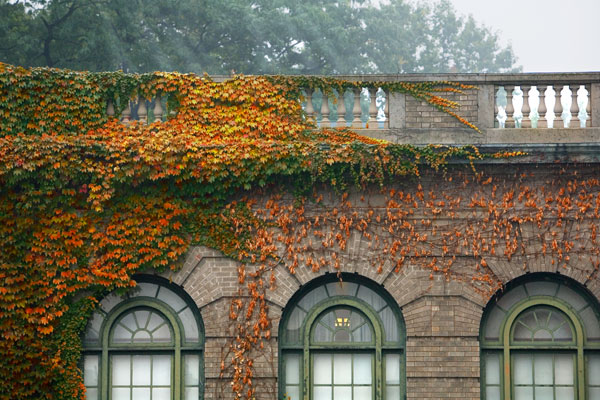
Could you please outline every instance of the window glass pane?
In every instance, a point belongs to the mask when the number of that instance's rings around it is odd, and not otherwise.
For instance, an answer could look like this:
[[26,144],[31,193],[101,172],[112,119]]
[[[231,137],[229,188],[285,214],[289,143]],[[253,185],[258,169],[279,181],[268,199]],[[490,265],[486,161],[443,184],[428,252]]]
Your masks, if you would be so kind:
[[158,287],[158,285],[150,283],[143,282],[137,284],[135,289],[134,289],[132,297],[142,296],[146,297],[150,297],[154,298],[156,295]]
[[563,324],[565,325],[560,326],[557,330],[553,332],[555,341],[573,341],[571,328],[568,323]]
[[299,384],[300,380],[300,355],[296,354],[284,354],[285,374],[285,382],[288,384]]
[[130,356],[128,355],[117,355],[111,357],[112,361],[111,372],[112,370],[112,385],[130,385],[130,375],[131,371]]
[[588,381],[590,385],[600,385],[600,354],[589,355],[588,358],[587,373],[588,377]]
[[101,301],[100,305],[101,309],[107,313],[119,303],[123,300],[122,299],[121,297],[113,293],[107,296]]
[[372,387],[370,386],[355,386],[354,389],[354,399],[352,400],[372,400]]
[[131,343],[132,337],[133,336],[132,332],[126,329],[121,325],[120,324],[115,326],[113,333],[113,337],[112,338],[114,343]]
[[553,387],[536,386],[535,389],[535,400],[554,400],[554,392]]
[[[153,388],[152,391],[152,400],[171,400],[170,392],[170,388]],[[148,400],[148,398],[143,399]]]
[[171,355],[156,355],[152,357],[153,366],[152,367],[152,379],[153,385],[171,385]]
[[162,286],[161,286],[158,292],[157,298],[161,300],[167,304],[176,312],[178,312],[183,309],[186,305],[183,299],[182,299],[176,294],[172,291]]
[[334,336],[333,341],[339,343],[349,342],[351,341],[351,337],[349,332],[345,330],[340,330],[336,332],[335,332]]
[[487,354],[485,357],[485,368],[486,384],[490,384],[497,385],[500,383],[500,358],[498,354]]
[[587,336],[589,340],[600,340],[600,326],[595,314],[591,307],[587,307],[579,313],[579,314],[582,319],[584,323]]
[[573,400],[574,398],[574,388],[572,387],[556,387],[556,399],[565,400]]
[[317,323],[317,324],[314,329],[314,335],[313,340],[316,342],[331,342],[332,340],[333,332],[329,329],[321,324],[322,323]]
[[352,399],[352,387],[350,386],[334,386],[333,391],[334,399],[337,400],[348,400]]
[[353,370],[354,376],[354,384],[371,384],[372,379],[371,364],[372,356],[369,354],[354,354],[354,359]]
[[86,388],[86,400],[98,400],[98,389],[96,388]]
[[133,388],[132,391],[132,400],[149,400],[150,398],[150,390],[149,386],[144,388]]
[[513,289],[503,294],[500,298],[497,303],[500,306],[505,310],[510,310],[511,307],[526,297],[525,289],[521,286],[518,286]]
[[120,318],[119,323],[129,330],[133,331],[137,330],[138,326],[132,312],[129,312]]
[[150,313],[149,311],[143,310],[139,310],[134,312],[134,316],[137,322],[137,326],[141,328],[146,328],[148,321]]
[[99,357],[96,355],[85,355],[84,358],[84,386],[98,386],[98,367]]
[[386,304],[382,297],[375,292],[369,288],[361,284],[358,291],[358,298],[364,301],[372,307],[377,311],[381,310]]
[[314,398],[316,400],[330,400],[332,399],[332,395],[331,386],[316,386],[313,388]]
[[140,385],[149,386],[151,382],[151,360],[150,356],[133,355],[132,360],[133,368],[132,366],[133,374],[133,385]]
[[165,322],[164,318],[158,314],[154,312],[152,312],[150,316],[150,319],[146,328],[147,330],[151,332],[161,325]]
[[550,282],[539,281],[537,282],[532,282],[525,284],[529,296],[543,295],[548,296],[553,296],[556,294],[558,287],[558,283]]
[[505,316],[505,312],[498,307],[494,307],[491,312],[490,312],[486,321],[485,328],[485,338],[488,340],[497,340],[500,336],[500,327]]
[[352,384],[352,356],[349,354],[334,354],[334,384],[338,385],[341,384]]
[[379,314],[384,326],[385,334],[385,340],[390,342],[394,342],[399,340],[399,335],[397,321],[396,317],[394,313],[389,307],[385,307]]
[[499,386],[490,386],[486,387],[486,400],[500,400],[500,390]]
[[285,340],[289,343],[299,343],[300,338],[299,335],[299,330],[303,321],[304,317],[306,316],[306,312],[305,312],[298,307],[295,307],[290,316],[287,322]]
[[315,354],[313,358],[314,362],[314,384],[331,384],[331,354]]
[[178,314],[181,322],[184,328],[184,332],[185,340],[189,342],[198,342],[199,338],[198,328],[196,319],[192,311],[189,307],[187,307]]
[[112,391],[112,399],[110,400],[131,400],[130,393],[130,389],[128,388],[113,388]]
[[142,344],[151,342],[151,337],[149,332],[145,330],[141,330],[134,333],[132,342]]
[[88,325],[86,330],[85,341],[88,342],[96,342],[99,338],[99,334],[104,317],[102,314],[97,311],[95,311],[92,315],[91,319],[89,320]]
[[582,296],[578,294],[573,290],[569,288],[564,285],[560,285],[559,291],[558,292],[557,297],[562,299],[571,305],[574,309],[579,311],[582,308],[587,304],[586,300]]
[[184,397],[185,395],[185,400],[198,400],[199,398],[199,389],[196,387],[186,387],[185,390]]
[[171,342],[171,332],[168,325],[167,324],[163,324],[158,328],[154,331],[152,333],[152,341],[156,343]]
[[513,356],[514,366],[514,380],[515,384],[532,384],[532,360],[531,355],[525,354],[517,354]]
[[573,380],[573,364],[574,360],[573,356],[566,354],[559,354],[555,356],[555,376],[556,384],[567,385],[572,385],[574,381]]
[[184,379],[184,383],[186,386],[199,385],[199,355],[186,355],[184,360],[185,364]]
[[600,400],[600,387],[592,387],[594,388],[589,388],[589,400]]
[[300,400],[299,386],[287,386],[285,396],[286,394],[286,400]]
[[386,400],[399,400],[400,398],[400,387],[398,386],[387,386],[386,389]]
[[533,388],[531,387],[515,387],[514,392],[515,390],[515,400],[533,400]]
[[327,294],[324,287],[320,286],[308,293],[300,300],[298,304],[305,310],[309,310],[316,304],[327,297]]
[[355,296],[357,288],[357,284],[350,282],[343,281],[341,282],[333,282],[326,285],[330,296]]
[[385,372],[386,380],[386,384],[400,384],[400,354],[385,354],[385,366],[386,370]]
[[548,354],[543,354],[539,355],[534,355],[534,376],[536,385],[552,385],[553,381],[553,359],[552,355]]

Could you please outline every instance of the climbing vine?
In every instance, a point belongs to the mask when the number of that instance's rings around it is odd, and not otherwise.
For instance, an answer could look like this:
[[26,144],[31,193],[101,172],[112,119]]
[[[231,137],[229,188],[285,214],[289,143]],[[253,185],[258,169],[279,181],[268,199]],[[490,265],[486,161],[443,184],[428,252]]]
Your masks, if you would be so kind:
[[[358,241],[375,273],[402,273],[407,267],[425,271],[431,279],[465,280],[485,294],[499,288],[497,258],[528,257],[531,249],[567,270],[574,258],[585,258],[594,267],[584,272],[592,278],[598,269],[597,224],[600,207],[600,184],[593,174],[584,177],[569,169],[548,176],[547,189],[534,186],[523,173],[494,180],[470,169],[473,163],[485,157],[474,147],[406,146],[367,138],[347,130],[318,130],[304,117],[298,100],[304,87],[341,91],[369,84],[322,78],[291,77],[237,77],[221,83],[193,75],[161,73],[134,76],[120,73],[85,73],[46,69],[24,69],[1,64],[0,69],[0,280],[0,375],[13,377],[0,388],[0,398],[70,399],[83,397],[84,389],[77,363],[80,348],[76,344],[97,299],[109,291],[133,287],[132,273],[147,270],[176,270],[191,245],[202,244],[216,249],[238,261],[239,298],[232,300],[230,311],[235,337],[221,365],[223,376],[230,377],[235,398],[255,397],[253,356],[272,335],[266,296],[269,287],[277,286],[277,268],[341,271],[352,259],[348,252],[349,243]],[[107,114],[106,105],[110,100],[119,114],[133,97],[151,100],[160,96],[166,103],[166,121],[124,124]],[[415,97],[451,114],[457,105],[436,94],[467,89],[464,85],[447,82],[377,84]],[[449,169],[449,159],[465,160],[466,168]],[[587,240],[564,239],[568,228]],[[496,157],[515,156],[519,153],[499,153]],[[375,190],[378,206],[369,202]],[[436,191],[425,183],[436,181]]]

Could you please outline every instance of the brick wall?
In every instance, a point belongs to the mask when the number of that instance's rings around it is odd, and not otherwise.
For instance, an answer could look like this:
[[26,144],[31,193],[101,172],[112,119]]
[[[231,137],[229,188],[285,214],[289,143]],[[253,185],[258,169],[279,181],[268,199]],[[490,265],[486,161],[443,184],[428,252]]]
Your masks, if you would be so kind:
[[[480,399],[480,365],[478,335],[482,311],[491,296],[482,294],[469,281],[447,280],[437,275],[431,280],[429,271],[410,264],[397,273],[389,272],[379,274],[368,262],[373,255],[367,244],[357,236],[348,241],[343,269],[373,280],[382,285],[400,306],[406,323],[406,386],[408,399]],[[190,250],[183,268],[179,272],[167,274],[175,283],[182,286],[192,297],[201,311],[206,331],[205,375],[206,379],[205,398],[210,399],[232,399],[227,370],[221,378],[221,359],[230,360],[229,347],[234,331],[229,320],[229,306],[239,287],[237,279],[237,263],[210,249],[196,246]],[[293,276],[283,264],[276,270],[277,283],[275,289],[266,293],[273,325],[273,338],[266,342],[260,353],[254,354],[256,373],[254,380],[258,399],[277,399],[277,334],[279,321],[283,308],[301,286],[329,271],[314,272],[301,267]],[[600,285],[597,279],[588,279],[592,266],[586,267],[586,263],[572,263],[565,268],[552,264],[543,257],[518,257],[508,260],[500,254],[490,260],[490,269],[505,283],[526,273],[542,271],[567,275],[584,285],[598,297],[600,293]],[[522,176],[522,185],[543,185],[546,179],[561,179],[560,167],[545,169],[547,176],[526,174],[506,167],[487,170],[498,179],[514,180],[516,176]],[[382,195],[377,189],[352,194],[350,198],[357,207],[383,207]],[[440,192],[448,189],[457,183],[424,177],[420,182],[426,191],[433,190]],[[533,248],[535,229],[524,224],[522,228],[522,238]],[[457,262],[456,269],[471,267],[474,260],[464,257]],[[457,213],[456,224],[464,218],[474,218],[470,210]],[[565,230],[563,239],[567,240],[574,230]],[[335,203],[335,194],[323,201]],[[469,191],[464,191],[463,196],[469,196]]]

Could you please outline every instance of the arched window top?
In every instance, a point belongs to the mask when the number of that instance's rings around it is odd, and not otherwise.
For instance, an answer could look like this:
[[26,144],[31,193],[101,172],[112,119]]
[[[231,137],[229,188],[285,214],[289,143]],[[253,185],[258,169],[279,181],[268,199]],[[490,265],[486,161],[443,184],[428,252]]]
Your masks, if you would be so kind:
[[[283,321],[282,344],[301,346],[303,341],[302,332],[308,333],[313,328],[313,341],[318,334],[320,339],[328,338],[327,341],[335,341],[333,333],[342,331],[341,327],[331,326],[330,321],[336,321],[335,313],[350,312],[355,321],[347,320],[355,324],[361,318],[366,322],[365,316],[356,311],[351,311],[353,307],[360,310],[368,310],[373,313],[383,329],[383,343],[398,344],[403,342],[403,322],[398,307],[392,298],[381,288],[377,288],[376,284],[350,274],[343,274],[341,282],[333,273],[307,285],[305,289],[300,291],[290,302],[292,306]],[[345,300],[346,307],[337,308],[323,314],[320,320],[310,326],[305,326],[310,315],[316,309],[324,304],[330,304],[335,305],[337,300]],[[362,324],[358,331],[348,330],[348,334],[353,333],[348,342],[364,341],[368,334],[372,334],[368,341],[373,340],[373,326]],[[340,340],[346,336],[342,333],[338,333]],[[329,337],[326,331],[331,332],[333,336]]]
[[[202,331],[202,322],[196,307],[186,294],[165,282],[153,278],[139,277],[136,287],[124,294],[111,293],[100,302],[100,306],[93,314],[88,324],[84,338],[84,345],[87,349],[101,346],[102,336],[109,334],[109,345],[124,345],[174,343],[176,336],[180,337],[181,344],[186,347],[201,347],[203,342]],[[178,336],[174,334],[180,332]]]
[[[567,341],[566,337],[570,334],[570,342],[575,340],[574,324],[581,326],[586,343],[600,343],[600,317],[596,301],[583,290],[577,290],[576,284],[560,277],[539,274],[535,276],[529,277],[527,281],[516,282],[509,286],[507,290],[496,297],[486,309],[482,323],[481,336],[482,344],[500,344],[503,339],[503,333],[509,318],[514,317],[514,312],[518,309],[520,313],[518,319],[511,324],[511,341],[524,341],[528,331],[526,325],[533,332],[537,332],[537,339],[534,334],[530,340],[534,342],[554,342]],[[566,323],[553,330],[560,320]],[[548,323],[546,329],[542,329],[542,323]],[[566,312],[572,315],[567,317]]]
[[575,337],[569,318],[562,312],[556,308],[544,306],[535,306],[524,310],[513,323],[511,334],[511,341],[517,344],[521,343],[550,342],[573,342]]
[[311,343],[369,343],[373,341],[373,329],[370,322],[362,313],[355,309],[347,307],[335,307],[327,310],[317,319],[313,325],[313,330],[311,339]]
[[163,279],[155,277],[136,277],[137,286],[124,294],[111,293],[104,298],[88,323],[84,338],[82,365],[87,400],[125,399],[201,399],[203,391],[203,327],[199,312],[193,301],[183,290]]
[[171,332],[172,328],[168,320],[155,310],[151,309],[135,309],[120,316],[118,320],[113,324],[111,337],[110,341],[111,345],[128,344],[169,343],[173,342],[173,336]]

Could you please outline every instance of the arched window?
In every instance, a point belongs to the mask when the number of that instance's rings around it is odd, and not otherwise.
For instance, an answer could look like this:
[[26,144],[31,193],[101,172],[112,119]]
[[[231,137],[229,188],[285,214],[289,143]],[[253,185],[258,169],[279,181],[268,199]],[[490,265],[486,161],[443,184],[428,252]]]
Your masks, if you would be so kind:
[[341,283],[335,274],[329,274],[306,285],[294,296],[286,307],[280,325],[280,394],[295,400],[306,398],[314,400],[348,400],[399,399],[405,396],[405,360],[404,347],[405,341],[404,324],[400,310],[391,296],[379,285],[369,280],[361,279],[357,275],[343,274]]
[[506,291],[492,300],[486,309],[482,323],[480,342],[482,351],[482,398],[489,400],[511,399],[518,400],[553,400],[600,399],[600,316],[596,300],[575,282],[546,274],[537,274],[510,285]]
[[125,295],[111,294],[104,298],[90,320],[84,337],[83,372],[88,400],[171,400],[176,399],[199,400],[203,393],[203,355],[204,339],[202,322],[196,306],[184,292],[165,280],[139,277],[137,286]]

